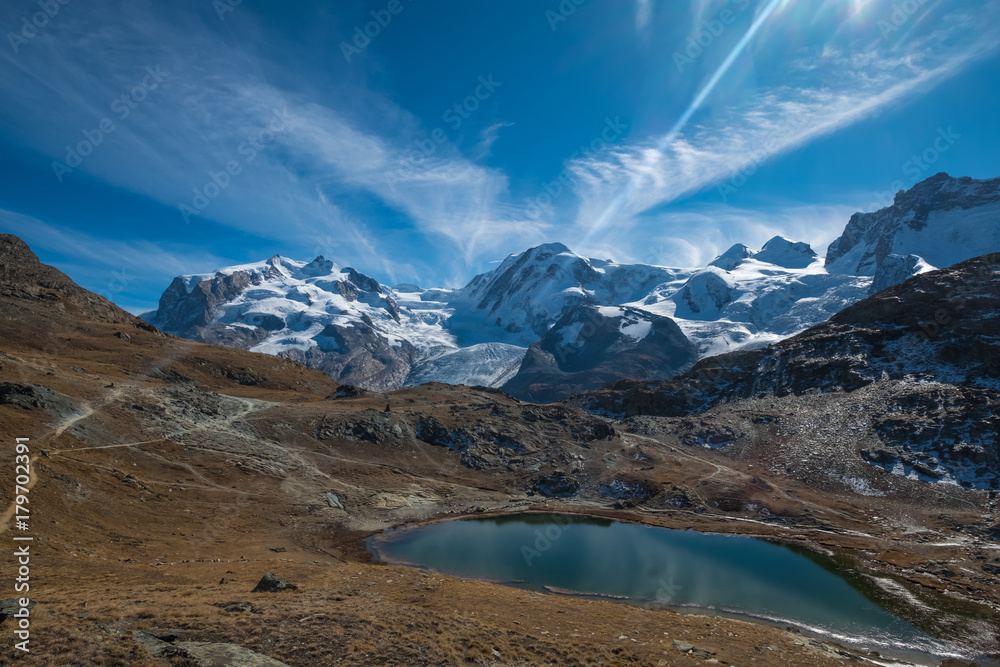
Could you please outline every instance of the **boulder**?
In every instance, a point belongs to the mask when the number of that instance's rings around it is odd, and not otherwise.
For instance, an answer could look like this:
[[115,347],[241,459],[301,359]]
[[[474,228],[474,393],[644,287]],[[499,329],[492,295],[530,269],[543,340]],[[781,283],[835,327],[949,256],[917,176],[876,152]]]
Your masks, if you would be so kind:
[[179,642],[173,645],[167,644],[178,653],[174,654],[193,659],[200,667],[290,667],[285,663],[234,644],[223,643]]
[[[12,617],[23,608],[20,603],[20,598],[9,598],[7,599],[0,600],[0,622]],[[36,602],[30,600],[26,608],[30,611],[35,607]]]
[[579,489],[579,483],[575,480],[564,475],[565,474],[560,472],[547,477],[540,478],[536,483],[536,489],[543,496],[551,498],[563,498],[570,497],[576,494]]
[[264,575],[252,592],[280,592],[286,590],[296,590],[297,586],[280,577],[269,572]]

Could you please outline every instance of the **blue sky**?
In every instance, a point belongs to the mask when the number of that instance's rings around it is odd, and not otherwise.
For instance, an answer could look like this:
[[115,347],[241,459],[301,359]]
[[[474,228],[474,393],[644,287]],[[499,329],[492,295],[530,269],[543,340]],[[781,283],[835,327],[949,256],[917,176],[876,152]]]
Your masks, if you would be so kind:
[[702,266],[736,241],[758,247],[775,233],[812,243],[821,255],[854,211],[878,208],[892,192],[942,171],[979,178],[999,176],[1000,4],[997,0],[563,0],[393,0],[284,3],[266,0],[101,1],[6,0],[0,9],[0,231],[21,235],[44,260],[135,313],[153,307],[172,276],[264,259],[276,253],[304,260],[321,254],[389,283],[458,286],[507,255],[547,241],[560,241],[586,256],[681,266]]

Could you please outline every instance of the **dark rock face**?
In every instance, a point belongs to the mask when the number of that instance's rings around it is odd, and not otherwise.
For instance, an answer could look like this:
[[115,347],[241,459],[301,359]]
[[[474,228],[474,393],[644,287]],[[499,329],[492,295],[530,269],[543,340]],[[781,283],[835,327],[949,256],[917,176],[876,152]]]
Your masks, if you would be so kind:
[[243,386],[255,386],[263,384],[267,382],[267,378],[253,370],[248,368],[227,368],[222,372],[226,377]]
[[580,306],[565,314],[539,342],[531,346],[516,376],[504,386],[504,391],[520,399],[535,402],[552,402],[586,390],[595,389],[622,378],[653,379],[668,379],[692,366],[697,359],[698,351],[671,319],[628,308],[606,308]]
[[433,445],[444,447],[458,451],[463,451],[471,445],[476,444],[476,438],[470,435],[463,429],[457,429],[450,431],[433,416],[420,418],[416,431],[418,439]]
[[279,592],[287,590],[297,590],[297,586],[291,583],[286,580],[271,573],[266,573],[258,583],[252,592]]
[[562,474],[564,473],[559,472],[550,476],[539,478],[536,483],[535,488],[542,495],[549,498],[565,498],[574,496],[579,490],[580,486],[579,482]]
[[376,392],[394,390],[402,386],[419,354],[418,350],[405,340],[396,345],[380,335],[370,324],[360,321],[346,326],[330,324],[323,331],[318,341],[319,346],[305,351],[295,350],[284,352],[280,355],[320,370],[339,382],[365,387]]
[[165,331],[189,338],[199,338],[198,329],[210,324],[218,307],[235,298],[256,282],[260,284],[260,278],[252,277],[244,271],[236,271],[229,275],[219,274],[209,280],[203,281],[194,286],[189,294],[183,280],[175,278],[160,299],[159,307],[154,316],[150,319],[150,323]]
[[[947,173],[940,173],[905,191],[898,192],[892,206],[872,213],[856,213],[851,219],[843,235],[832,243],[828,250],[826,261],[828,267],[858,248],[863,249],[854,265],[843,269],[865,275],[872,275],[893,251],[894,243],[898,234],[905,229],[921,231],[927,226],[930,214],[935,211],[947,211],[957,208],[964,210],[984,206],[1000,201],[1000,178],[979,181],[968,178],[951,178]],[[932,257],[924,256],[927,261],[936,266],[944,266]]]
[[660,488],[654,482],[633,476],[623,475],[602,484],[599,488],[599,494],[604,497],[619,500],[646,501],[651,499],[660,493]]
[[895,402],[887,415],[877,419],[874,427],[885,448],[861,452],[868,461],[889,471],[900,467],[903,474],[917,473],[921,478],[944,479],[954,478],[960,484],[964,482],[971,486],[973,480],[982,480],[995,487],[1000,467],[1000,396],[974,391],[961,387],[938,386],[921,388]]
[[902,256],[894,254],[890,254],[884,258],[876,270],[872,285],[869,293],[874,294],[904,281],[917,274],[927,265],[920,257],[913,255]]
[[[880,405],[869,431],[882,445],[858,450],[858,456],[886,470],[930,481],[941,480],[977,488],[1000,489],[1000,421],[1000,342],[994,327],[1000,311],[1000,252],[964,262],[951,268],[922,274],[852,305],[823,324],[765,349],[735,353],[703,360],[682,376],[663,382],[622,381],[574,400],[590,411],[618,416],[655,415],[665,417],[693,417],[725,404],[787,396],[816,396],[815,412],[822,415],[824,400],[833,405],[838,396],[876,386],[884,388],[886,405]],[[689,445],[724,446],[739,435],[693,424],[682,440]],[[871,413],[872,406],[858,406],[859,410]]]

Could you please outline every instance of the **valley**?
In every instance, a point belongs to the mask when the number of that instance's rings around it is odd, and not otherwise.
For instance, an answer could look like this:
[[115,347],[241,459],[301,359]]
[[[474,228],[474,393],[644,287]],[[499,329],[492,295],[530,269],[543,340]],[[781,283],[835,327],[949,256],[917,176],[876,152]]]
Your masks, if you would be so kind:
[[[919,327],[886,328],[893,309],[878,300],[864,300],[827,324],[771,348],[705,362],[667,384],[621,382],[565,403],[534,406],[492,389],[433,384],[383,393],[347,387],[292,360],[175,338],[91,295],[34,257],[21,241],[3,236],[3,276],[0,372],[0,417],[6,437],[31,437],[36,479],[30,491],[38,553],[33,632],[48,653],[7,656],[18,664],[53,664],[50,655],[145,664],[194,664],[183,652],[143,640],[149,632],[181,642],[234,644],[292,666],[319,662],[539,664],[704,664],[703,655],[727,664],[837,665],[877,658],[859,646],[836,646],[795,629],[536,591],[371,563],[362,539],[385,528],[416,522],[530,512],[576,514],[669,528],[768,538],[833,559],[886,608],[942,640],[963,648],[953,658],[985,664],[998,653],[998,538],[995,429],[969,432],[965,420],[981,405],[995,416],[994,348],[989,345],[987,310],[995,308],[996,256],[920,276],[878,297],[922,321],[907,299],[920,299],[931,313],[941,310],[935,298],[965,305],[918,355],[880,358]],[[940,477],[922,475],[904,459],[919,452],[893,445],[901,426],[940,418],[954,420],[956,437],[985,444],[985,474],[976,473],[976,454],[955,447],[922,464]],[[299,590],[271,594],[249,592],[267,571],[291,580]],[[908,412],[915,423],[881,429],[878,415]],[[939,394],[975,395],[938,416]],[[962,368],[983,370],[960,378],[946,363],[960,349]],[[797,354],[825,361],[814,366],[794,361]],[[4,487],[0,503],[11,504],[11,489]]]

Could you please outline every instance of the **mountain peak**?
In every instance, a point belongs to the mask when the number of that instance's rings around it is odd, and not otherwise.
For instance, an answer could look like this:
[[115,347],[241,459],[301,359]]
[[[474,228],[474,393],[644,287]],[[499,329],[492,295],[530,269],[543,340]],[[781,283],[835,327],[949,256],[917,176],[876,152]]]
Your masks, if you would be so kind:
[[813,251],[809,244],[802,242],[795,242],[781,236],[775,236],[766,243],[760,252],[754,254],[753,258],[759,261],[768,263],[785,268],[806,268],[818,259],[818,255]]
[[945,267],[967,259],[994,251],[1000,244],[1000,178],[981,180],[964,177],[954,178],[943,171],[897,194],[891,206],[869,213],[855,213],[842,234],[829,248],[825,264],[833,271],[872,276],[890,254],[919,256],[932,266]]
[[780,235],[770,239],[759,252],[755,253],[742,243],[735,244],[724,253],[711,262],[708,266],[718,268],[728,272],[732,271],[746,260],[751,259],[790,269],[806,268],[818,259],[818,256],[807,243],[792,241]]
[[564,244],[557,242],[551,242],[529,249],[527,252],[533,256],[540,259],[544,256],[549,255],[557,255],[566,253],[575,254]]
[[135,323],[137,319],[103,297],[82,288],[56,268],[43,264],[38,257],[21,238],[8,234],[0,234],[0,283],[4,285],[3,296],[32,301],[42,300],[50,303],[60,303],[63,310],[67,308],[82,321],[100,321],[118,323]]
[[739,265],[742,261],[753,257],[753,253],[748,246],[741,243],[736,243],[725,252],[710,263],[709,266],[717,267],[727,271],[731,271]]

